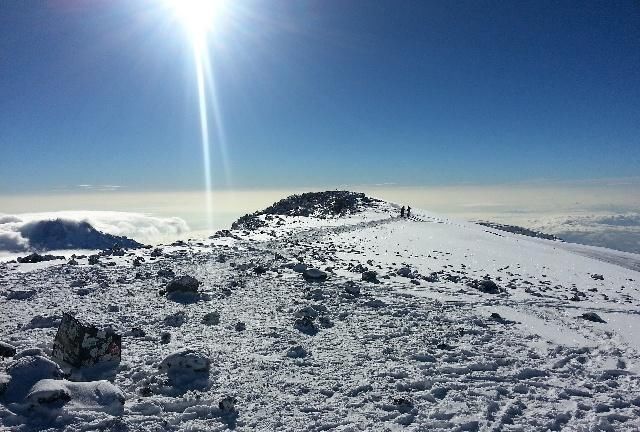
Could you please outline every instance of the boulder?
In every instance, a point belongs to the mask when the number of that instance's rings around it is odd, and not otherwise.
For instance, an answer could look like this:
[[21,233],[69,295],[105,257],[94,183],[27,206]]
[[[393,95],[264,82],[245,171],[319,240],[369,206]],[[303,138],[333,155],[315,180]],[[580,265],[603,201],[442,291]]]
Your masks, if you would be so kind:
[[91,366],[100,363],[119,363],[121,356],[121,335],[117,334],[110,326],[98,327],[80,321],[68,313],[64,313],[54,341],[52,356],[57,362],[75,367]]
[[349,283],[345,286],[344,291],[348,294],[354,296],[359,296],[360,294],[360,287],[354,283]]
[[373,271],[364,271],[361,276],[363,281],[373,283],[379,283],[379,281],[377,277],[377,272]]
[[321,270],[313,268],[311,268],[306,270],[302,273],[305,280],[315,282],[321,282],[326,280],[327,278],[327,273]]
[[103,412],[115,416],[122,415],[125,401],[125,397],[121,390],[110,382],[105,380],[85,382],[75,382],[64,380],[43,379],[34,384],[25,399],[30,403],[30,409],[63,411],[69,413],[90,411],[95,412]]
[[197,293],[200,283],[198,280],[191,276],[180,276],[175,278],[167,284],[166,289],[167,293]]
[[0,357],[13,357],[16,353],[16,348],[12,345],[11,344],[0,341]]
[[50,360],[42,356],[27,356],[14,361],[6,370],[9,379],[6,385],[5,395],[5,399],[10,402],[15,402],[20,401],[27,395],[34,384],[43,379],[58,379],[63,376],[63,372],[57,364]]
[[169,355],[163,360],[159,366],[160,370],[169,374],[176,372],[207,372],[210,367],[210,360],[204,353],[191,349],[184,349],[175,352]]
[[183,325],[187,320],[187,316],[185,312],[184,311],[180,311],[173,314],[169,315],[164,318],[163,323],[168,326],[175,327],[179,327]]
[[301,273],[305,272],[308,268],[308,267],[306,264],[302,263],[296,263],[292,268],[292,270],[296,272]]
[[600,317],[597,313],[593,312],[586,312],[581,315],[580,318],[593,322],[602,323],[606,323],[606,321]]
[[405,277],[409,277],[411,274],[411,269],[408,267],[403,267],[399,269],[396,272],[398,276]]
[[206,325],[215,325],[219,324],[220,320],[220,315],[219,313],[214,311],[215,312],[211,312],[204,315],[201,322]]
[[286,356],[290,358],[303,358],[307,356],[307,352],[301,345],[297,345],[292,347],[287,350]]

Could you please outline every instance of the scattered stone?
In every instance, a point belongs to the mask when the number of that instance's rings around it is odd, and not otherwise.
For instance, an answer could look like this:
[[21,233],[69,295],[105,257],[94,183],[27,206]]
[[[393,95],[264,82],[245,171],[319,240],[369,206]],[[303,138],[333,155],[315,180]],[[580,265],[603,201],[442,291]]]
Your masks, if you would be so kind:
[[57,379],[63,377],[63,372],[57,364],[50,360],[42,356],[26,356],[15,361],[8,367],[6,371],[10,378],[5,390],[5,400],[12,402],[21,401],[29,392],[32,386],[41,380],[50,378]]
[[14,289],[6,292],[4,295],[8,300],[27,300],[31,298],[36,294],[36,290],[31,289],[27,290]]
[[201,322],[206,325],[215,325],[219,324],[220,320],[220,315],[219,313],[214,311],[215,312],[210,312],[204,315]]
[[347,284],[344,289],[345,292],[350,295],[355,296],[359,296],[360,294],[360,287],[354,283],[347,283]]
[[54,341],[52,356],[56,361],[76,367],[90,366],[99,363],[111,362],[119,363],[121,356],[121,335],[117,334],[110,326],[98,327],[81,322],[70,314],[64,313]]
[[187,320],[187,316],[185,312],[184,311],[180,311],[173,314],[169,315],[164,318],[163,323],[168,326],[175,327],[179,327],[183,325]]
[[317,334],[318,330],[314,323],[312,319],[308,317],[302,317],[304,318],[297,319],[294,324],[295,328],[301,332],[309,335],[313,335]]
[[307,352],[301,345],[297,345],[293,347],[292,347],[287,350],[286,356],[290,358],[303,358],[307,356]]
[[242,331],[246,330],[246,324],[242,322],[237,322],[234,327],[236,331]]
[[32,407],[42,404],[48,408],[54,406],[59,409],[63,406],[66,411],[83,411],[104,412],[108,414],[117,416],[122,415],[124,409],[125,397],[120,389],[108,381],[75,382],[64,380],[44,379],[37,382],[30,390],[26,398]]
[[191,276],[181,276],[174,279],[168,283],[166,289],[167,293],[192,293],[194,294],[198,292],[198,288],[200,284],[198,280]]
[[419,285],[421,284],[419,280],[417,279],[412,279],[409,281],[415,285]]
[[157,271],[157,276],[159,277],[170,278],[174,278],[175,276],[175,272],[171,269],[161,269]]
[[606,321],[600,317],[597,313],[593,312],[586,312],[581,315],[580,318],[590,321],[600,323],[606,323]]
[[326,280],[327,278],[327,273],[321,270],[313,268],[305,270],[302,274],[305,280],[315,282],[321,282]]
[[171,333],[167,332],[162,332],[160,338],[160,339],[161,344],[167,344],[170,342],[171,338]]
[[591,278],[595,280],[604,280],[604,278],[602,274],[591,274]]
[[61,321],[61,317],[56,315],[46,316],[36,315],[30,320],[31,321],[22,328],[26,329],[45,328],[57,327]]
[[41,255],[37,253],[33,253],[29,255],[24,257],[18,257],[17,260],[18,263],[37,263],[46,261],[57,260],[62,260],[66,258],[63,256],[56,256],[48,254],[44,255]]
[[408,267],[403,267],[399,269],[396,272],[398,276],[405,277],[410,277],[411,273],[411,269]]
[[490,279],[483,279],[481,280],[475,280],[470,282],[469,285],[474,288],[484,293],[493,294],[498,294],[503,291],[495,282]]
[[377,272],[375,271],[366,271],[362,272],[362,280],[366,282],[375,283],[379,283],[379,281],[377,277]]
[[308,267],[306,264],[302,263],[296,263],[292,268],[292,270],[296,272],[301,273],[305,272],[308,268]]
[[226,396],[222,399],[221,399],[218,405],[220,410],[226,413],[234,412],[236,411],[235,406],[237,402],[236,398],[230,396]]
[[0,357],[13,357],[16,353],[16,349],[13,345],[0,341]]

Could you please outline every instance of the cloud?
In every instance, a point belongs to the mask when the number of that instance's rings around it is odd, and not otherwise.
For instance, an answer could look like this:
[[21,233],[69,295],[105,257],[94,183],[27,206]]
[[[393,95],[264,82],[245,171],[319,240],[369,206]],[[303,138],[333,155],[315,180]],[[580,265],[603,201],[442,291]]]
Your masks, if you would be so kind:
[[564,216],[550,216],[532,219],[529,225],[534,228],[547,233],[554,234],[567,241],[605,247],[629,252],[640,253],[640,213],[628,212],[626,213],[592,214],[587,214]]
[[0,250],[18,252],[29,250],[28,228],[38,222],[58,220],[62,223],[69,222],[66,226],[71,226],[80,222],[87,222],[97,230],[109,234],[131,238],[145,244],[154,244],[177,237],[189,231],[189,227],[183,219],[175,217],[156,217],[138,213],[103,211],[62,211],[58,212],[36,213],[27,213],[16,215],[0,214]]

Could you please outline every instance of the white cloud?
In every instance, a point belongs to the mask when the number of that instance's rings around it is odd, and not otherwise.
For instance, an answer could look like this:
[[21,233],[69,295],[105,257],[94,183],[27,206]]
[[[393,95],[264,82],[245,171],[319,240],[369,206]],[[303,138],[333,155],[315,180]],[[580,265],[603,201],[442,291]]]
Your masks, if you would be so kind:
[[138,213],[103,211],[62,211],[58,212],[34,213],[25,213],[16,215],[0,214],[0,250],[16,252],[28,250],[29,246],[28,238],[24,238],[21,233],[24,227],[39,221],[54,220],[59,219],[65,221],[80,221],[87,222],[99,231],[119,236],[125,236],[146,244],[153,244],[175,238],[189,231],[189,227],[183,219],[176,217],[156,217]]

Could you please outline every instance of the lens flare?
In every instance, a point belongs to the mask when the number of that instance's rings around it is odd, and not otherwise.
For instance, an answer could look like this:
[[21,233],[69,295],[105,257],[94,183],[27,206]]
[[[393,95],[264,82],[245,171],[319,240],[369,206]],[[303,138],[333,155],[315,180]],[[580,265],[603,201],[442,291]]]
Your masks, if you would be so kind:
[[199,116],[204,176],[205,195],[205,205],[207,228],[213,231],[213,212],[211,154],[209,119],[207,96],[207,83],[211,89],[212,104],[216,133],[220,146],[225,177],[229,184],[229,180],[223,124],[217,97],[208,47],[208,36],[220,23],[226,11],[227,3],[222,0],[167,0],[177,17],[188,33],[192,45],[194,58],[199,109]]

